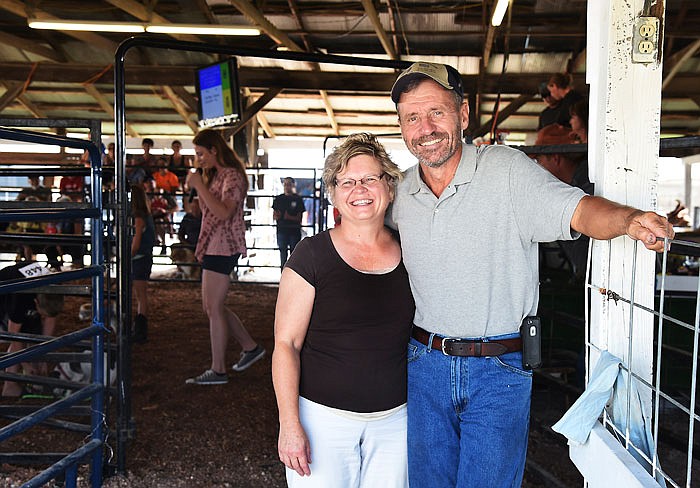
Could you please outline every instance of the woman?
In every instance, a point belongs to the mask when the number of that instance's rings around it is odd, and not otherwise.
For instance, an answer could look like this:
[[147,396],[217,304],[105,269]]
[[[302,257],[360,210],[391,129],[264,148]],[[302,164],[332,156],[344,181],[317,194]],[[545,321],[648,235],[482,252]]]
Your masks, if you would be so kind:
[[243,206],[248,187],[248,181],[244,164],[234,153],[219,133],[208,128],[198,133],[193,140],[195,153],[203,173],[194,172],[187,175],[187,187],[197,192],[202,213],[202,224],[195,255],[202,266],[202,294],[203,308],[209,319],[212,360],[210,368],[198,376],[185,380],[189,384],[210,385],[227,383],[225,356],[229,335],[233,336],[243,348],[239,361],[231,367],[235,371],[243,371],[264,356],[265,350],[254,341],[236,314],[224,305],[230,282],[230,275],[237,263],[240,256],[246,253]]
[[303,240],[298,244],[282,272],[276,309],[273,363],[273,381],[278,403],[280,427],[278,446],[279,457],[286,467],[289,487],[407,487],[406,432],[406,354],[414,310],[414,304],[397,239],[383,223],[386,209],[394,196],[395,184],[401,173],[375,138],[368,134],[357,134],[347,138],[326,160],[323,179],[332,201],[343,216],[342,225]]
[[148,303],[147,281],[150,277],[153,260],[153,247],[155,243],[155,227],[151,212],[148,198],[142,185],[132,185],[131,190],[131,208],[134,225],[134,234],[131,246],[132,268],[132,285],[137,299],[137,314],[134,319],[132,338],[133,342],[145,342],[147,338],[148,321],[147,323]]

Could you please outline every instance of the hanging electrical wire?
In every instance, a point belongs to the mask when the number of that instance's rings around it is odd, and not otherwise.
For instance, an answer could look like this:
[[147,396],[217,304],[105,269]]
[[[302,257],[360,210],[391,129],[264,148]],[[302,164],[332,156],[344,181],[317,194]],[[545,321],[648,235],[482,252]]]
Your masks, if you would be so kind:
[[498,117],[500,109],[501,91],[501,82],[506,71],[509,55],[509,47],[511,27],[511,23],[513,7],[511,3],[511,8],[508,9],[507,14],[507,21],[506,30],[504,38],[504,46],[502,68],[498,78],[496,100],[492,115],[492,125],[490,133],[490,139],[492,144],[495,143],[495,134],[498,122]]

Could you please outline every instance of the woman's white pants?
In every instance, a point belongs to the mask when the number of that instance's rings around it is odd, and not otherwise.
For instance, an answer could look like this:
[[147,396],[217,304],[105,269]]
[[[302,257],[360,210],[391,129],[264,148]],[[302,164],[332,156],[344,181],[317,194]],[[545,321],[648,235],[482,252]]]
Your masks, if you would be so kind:
[[339,414],[328,408],[300,397],[299,404],[300,421],[310,442],[311,452],[310,476],[300,476],[293,470],[286,468],[287,484],[291,488],[408,488],[407,467],[407,426],[405,405],[388,416],[378,419],[365,420]]

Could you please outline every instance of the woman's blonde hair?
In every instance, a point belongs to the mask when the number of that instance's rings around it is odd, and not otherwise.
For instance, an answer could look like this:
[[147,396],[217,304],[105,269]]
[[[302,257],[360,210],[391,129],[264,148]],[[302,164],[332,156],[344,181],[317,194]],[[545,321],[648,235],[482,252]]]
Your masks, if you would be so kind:
[[402,176],[401,170],[391,159],[383,145],[379,143],[375,136],[369,133],[357,133],[349,136],[326,158],[322,178],[328,194],[332,201],[335,191],[337,175],[346,170],[349,159],[359,155],[370,155],[379,163],[382,173],[386,174],[386,178],[393,196],[395,186]]
[[[245,190],[247,193],[248,187],[248,179],[245,164],[228,145],[224,139],[218,131],[211,129],[204,129],[195,135],[193,139],[193,144],[203,147],[210,151],[214,148],[216,149],[217,159],[221,166],[233,168],[239,172],[245,182]],[[208,168],[204,170],[204,179],[208,186],[216,173],[216,168]]]

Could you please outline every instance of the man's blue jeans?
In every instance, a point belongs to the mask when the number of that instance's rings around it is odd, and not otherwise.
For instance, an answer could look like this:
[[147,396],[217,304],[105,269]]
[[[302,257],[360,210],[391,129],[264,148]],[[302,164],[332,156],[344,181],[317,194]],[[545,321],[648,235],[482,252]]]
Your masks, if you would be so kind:
[[301,239],[301,230],[297,228],[288,229],[278,228],[277,231],[277,241],[280,254],[280,259],[281,263],[279,267],[283,268],[289,256]]
[[[522,369],[521,352],[508,353],[497,357],[460,357],[444,355],[440,350],[431,349],[412,338],[408,347],[408,444],[409,484],[413,488],[517,488],[521,486],[526,456],[532,379],[532,372]],[[489,339],[517,337],[516,333]]]

